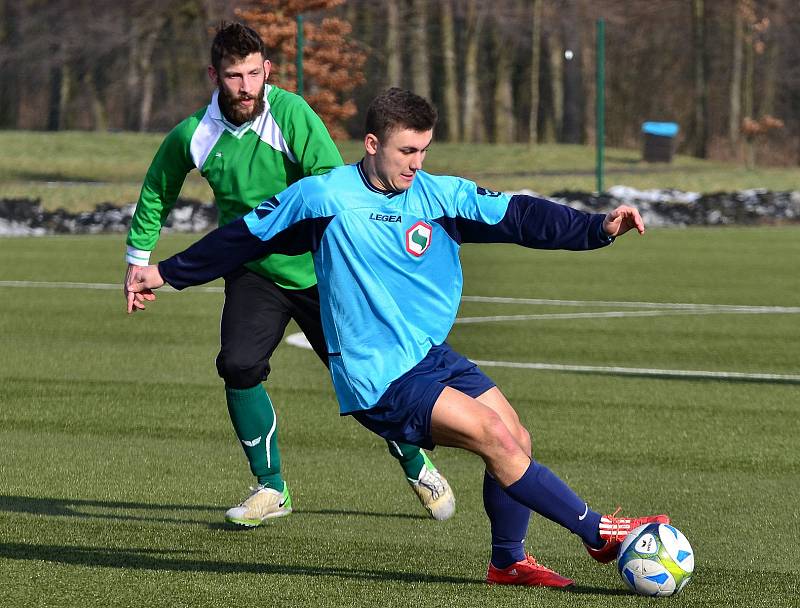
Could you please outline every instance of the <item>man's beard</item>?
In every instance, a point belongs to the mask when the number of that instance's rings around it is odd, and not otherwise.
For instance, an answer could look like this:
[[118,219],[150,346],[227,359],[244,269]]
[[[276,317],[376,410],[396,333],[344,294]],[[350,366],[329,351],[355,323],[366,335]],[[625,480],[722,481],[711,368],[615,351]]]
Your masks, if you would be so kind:
[[[258,95],[254,97],[249,95],[241,96],[234,96],[227,93],[221,84],[218,84],[219,94],[218,99],[221,111],[228,121],[237,126],[241,125],[253,119],[264,111],[265,103],[264,99],[265,87],[261,87]],[[254,99],[255,103],[251,109],[246,109],[239,105],[238,102],[245,99]]]

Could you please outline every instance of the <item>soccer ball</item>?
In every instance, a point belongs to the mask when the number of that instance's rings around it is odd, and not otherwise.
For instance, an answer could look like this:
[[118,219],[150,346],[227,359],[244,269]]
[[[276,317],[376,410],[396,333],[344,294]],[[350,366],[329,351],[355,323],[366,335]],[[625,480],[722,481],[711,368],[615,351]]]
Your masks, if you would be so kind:
[[677,594],[688,584],[694,569],[694,552],[686,537],[675,527],[665,524],[651,523],[639,527],[630,532],[620,546],[617,564],[622,580],[637,594],[652,596],[667,596]]

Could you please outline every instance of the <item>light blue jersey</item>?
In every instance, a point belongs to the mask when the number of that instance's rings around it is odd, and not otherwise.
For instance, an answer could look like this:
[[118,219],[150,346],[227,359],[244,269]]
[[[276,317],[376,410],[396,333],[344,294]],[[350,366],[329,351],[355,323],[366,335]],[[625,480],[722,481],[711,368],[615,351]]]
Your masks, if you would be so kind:
[[163,278],[176,288],[206,282],[265,252],[290,254],[312,250],[319,288],[322,320],[330,361],[330,371],[342,414],[372,408],[391,383],[422,360],[432,347],[443,343],[454,323],[461,296],[462,274],[458,253],[461,242],[513,242],[537,248],[591,249],[612,242],[602,230],[603,215],[587,214],[541,199],[489,191],[459,177],[435,176],[418,170],[409,190],[384,192],[371,185],[358,164],[335,169],[326,175],[305,178],[259,206],[241,220],[219,229],[182,253],[159,265]]

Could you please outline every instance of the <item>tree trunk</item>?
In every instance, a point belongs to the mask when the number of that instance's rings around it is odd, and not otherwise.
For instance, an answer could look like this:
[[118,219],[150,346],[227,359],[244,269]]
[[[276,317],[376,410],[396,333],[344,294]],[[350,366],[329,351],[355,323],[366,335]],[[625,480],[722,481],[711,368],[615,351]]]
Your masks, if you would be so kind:
[[[51,71],[50,94],[50,100],[48,116],[47,129],[51,131],[65,130],[68,126],[67,107],[70,100],[72,87],[70,69],[63,58],[57,65],[53,66]],[[57,56],[61,56],[60,52]]]
[[93,72],[90,69],[85,75],[82,82],[83,91],[89,96],[93,130],[98,131],[105,131],[108,127],[108,117],[97,89],[96,83]]
[[511,54],[512,48],[505,38],[506,33],[501,23],[495,18],[493,22],[493,42],[495,50],[495,86],[493,100],[494,128],[494,143],[510,143],[514,141],[515,121],[513,103],[512,76],[513,64]]
[[393,0],[389,0],[386,4],[387,9],[386,16],[386,34],[385,45],[387,86],[402,86],[402,58],[400,42],[400,22],[399,5]]
[[706,77],[705,16],[704,0],[692,0],[693,50],[694,96],[693,155],[699,158],[707,158],[706,147],[708,135],[707,129],[708,101],[708,89]]
[[741,108],[743,53],[743,20],[740,5],[740,0],[733,0],[733,37],[732,72],[730,92],[728,133],[730,141],[734,146],[739,140],[742,117]]
[[548,53],[549,83],[552,112],[546,118],[544,125],[544,132],[545,141],[552,143],[560,140],[563,124],[564,92],[563,83],[564,79],[563,66],[563,50],[560,37],[556,32],[551,32],[545,37]]
[[415,93],[427,99],[431,97],[428,39],[427,31],[428,23],[428,0],[412,0],[412,9],[413,13],[412,22],[411,43],[412,53],[411,64],[413,89]]
[[464,70],[464,124],[463,133],[464,141],[477,143],[485,141],[485,132],[483,118],[481,114],[478,87],[478,54],[483,16],[477,0],[468,0],[467,7],[467,26],[465,47]]
[[127,51],[128,58],[127,62],[127,71],[125,79],[125,87],[126,93],[124,103],[124,109],[123,113],[124,121],[124,129],[131,131],[137,130],[138,125],[137,108],[141,90],[141,74],[139,70],[139,63],[138,58],[140,45],[138,32],[135,30],[136,24],[135,20],[131,19],[127,21],[128,31],[132,32]]
[[[754,29],[752,23],[747,23],[747,35],[745,38],[744,61],[745,65],[744,70],[743,113],[745,117],[755,121],[754,110],[754,66],[755,60],[754,53]],[[753,134],[746,134],[745,139],[745,161],[747,168],[752,169],[755,167],[755,152],[753,138]]]
[[57,131],[60,123],[60,109],[59,99],[61,84],[62,73],[59,66],[54,66],[50,71],[50,79],[48,112],[47,127],[47,131]]
[[459,141],[461,136],[457,72],[456,58],[454,18],[452,0],[440,0],[441,14],[442,47],[444,68],[443,81],[443,95],[445,115],[446,139],[451,142]]
[[[0,0],[0,48],[15,48],[18,37],[16,33],[17,22],[16,5],[6,0]],[[0,128],[18,128],[18,121],[19,95],[13,86],[3,86],[0,90]],[[6,82],[15,82],[18,68],[16,62],[10,61],[8,62],[0,62],[0,69]]]
[[774,116],[776,111],[775,106],[779,56],[779,41],[775,36],[767,43],[766,60],[766,66],[764,80],[763,94],[761,98],[759,115],[763,116],[767,115]]
[[748,36],[746,36],[744,52],[744,77],[743,100],[743,113],[746,118],[754,119],[754,48],[753,31],[752,24],[748,24]]
[[146,131],[149,127],[154,96],[155,78],[152,62],[153,55],[159,34],[166,22],[166,17],[158,17],[152,24],[152,29],[147,30],[147,34],[144,38],[141,45],[141,52],[139,56],[139,73],[143,75],[141,81],[142,86],[139,110],[138,131]]
[[[582,52],[581,30],[576,26],[567,26],[565,30],[565,53],[567,53],[564,69],[563,120],[561,139],[564,143],[580,144],[584,141],[585,111],[585,93],[583,85]],[[570,0],[567,9],[570,16],[568,23],[577,23],[579,18],[576,3]]]
[[530,79],[531,87],[530,101],[531,105],[529,117],[529,136],[528,140],[530,144],[535,144],[538,139],[538,124],[540,91],[539,82],[540,77],[541,45],[542,18],[543,14],[542,5],[542,0],[533,0],[532,13],[532,45]]

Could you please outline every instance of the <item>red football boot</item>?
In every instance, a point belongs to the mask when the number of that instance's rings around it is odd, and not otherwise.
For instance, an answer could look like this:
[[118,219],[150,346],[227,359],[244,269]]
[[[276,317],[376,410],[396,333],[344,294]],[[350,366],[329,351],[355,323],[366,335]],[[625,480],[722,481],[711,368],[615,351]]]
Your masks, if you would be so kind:
[[485,581],[489,584],[535,586],[561,588],[573,585],[574,581],[562,576],[550,569],[538,563],[533,556],[526,554],[526,558],[500,570],[490,563]]
[[601,539],[607,541],[603,547],[596,549],[584,544],[590,556],[597,561],[603,563],[610,563],[616,559],[619,546],[625,538],[629,532],[642,525],[651,523],[670,524],[670,518],[665,514],[635,518],[616,517],[619,508],[611,515],[602,516],[599,526],[599,532]]

